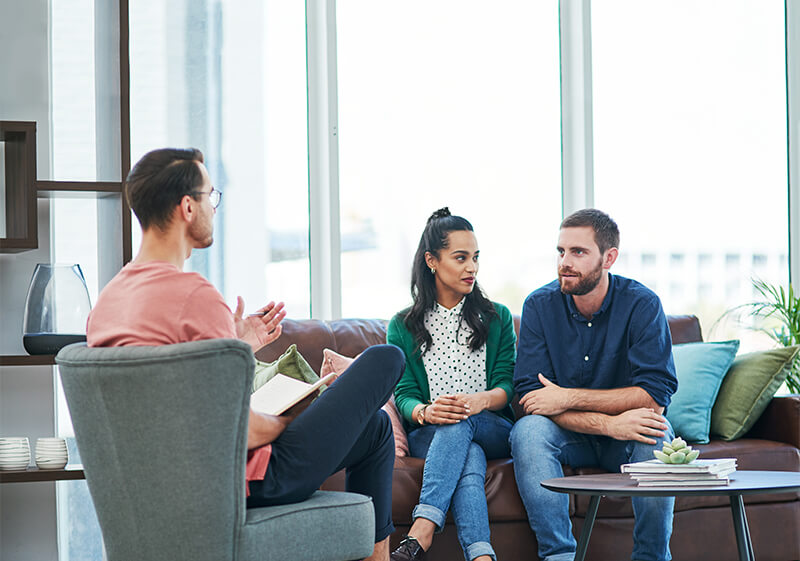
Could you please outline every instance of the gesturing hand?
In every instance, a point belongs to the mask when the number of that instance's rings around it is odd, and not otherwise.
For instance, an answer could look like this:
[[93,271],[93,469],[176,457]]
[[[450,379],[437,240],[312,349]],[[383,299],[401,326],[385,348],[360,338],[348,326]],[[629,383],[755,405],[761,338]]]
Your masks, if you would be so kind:
[[461,397],[453,395],[442,395],[428,405],[425,411],[425,422],[431,424],[455,424],[468,417],[470,412],[464,401]]
[[657,413],[652,408],[637,408],[609,417],[607,434],[617,440],[633,440],[649,444],[656,444],[656,440],[649,437],[663,437],[668,427],[663,416]]
[[284,304],[271,302],[253,314],[243,318],[244,308],[244,302],[242,297],[237,297],[237,307],[234,313],[234,322],[238,338],[247,343],[256,351],[276,340],[281,335],[282,329],[280,323],[286,315]]
[[520,404],[523,408],[526,414],[534,414],[551,416],[559,414],[569,409],[567,389],[560,387],[540,373],[538,375],[539,381],[543,384],[542,388],[528,392],[520,400]]

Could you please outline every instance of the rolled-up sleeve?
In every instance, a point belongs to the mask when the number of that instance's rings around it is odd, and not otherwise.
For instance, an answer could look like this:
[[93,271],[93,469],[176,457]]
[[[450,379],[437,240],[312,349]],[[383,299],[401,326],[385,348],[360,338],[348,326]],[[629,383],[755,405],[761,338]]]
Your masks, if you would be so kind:
[[648,300],[639,302],[631,317],[630,345],[628,354],[631,370],[631,384],[645,389],[655,402],[664,407],[668,406],[677,388],[677,380],[672,352],[672,342],[667,320],[657,296]]

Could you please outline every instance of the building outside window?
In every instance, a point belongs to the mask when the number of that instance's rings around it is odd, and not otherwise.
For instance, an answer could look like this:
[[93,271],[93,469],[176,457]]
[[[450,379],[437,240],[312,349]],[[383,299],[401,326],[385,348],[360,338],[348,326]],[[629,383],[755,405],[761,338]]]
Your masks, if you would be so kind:
[[428,216],[444,205],[473,224],[481,253],[479,280],[489,297],[520,313],[526,294],[555,278],[557,231],[561,218],[560,89],[558,2],[501,0],[488,7],[483,2],[452,0],[425,3],[423,18],[413,6],[358,0],[337,3],[340,200],[342,239],[342,312],[345,317],[389,317],[411,304],[410,285],[412,259]]
[[[767,282],[787,284],[788,270],[786,83],[784,2],[773,0],[762,2],[643,2],[638,1],[592,2],[592,32],[595,205],[609,212],[621,225],[621,251],[642,255],[643,270],[634,266],[636,259],[616,271],[637,278],[646,276],[669,314],[694,313],[699,316],[706,338],[742,338],[742,350],[770,345],[735,324],[708,332],[724,310],[751,300],[750,278],[756,273]],[[656,276],[643,274],[654,260],[658,263]],[[761,268],[764,259],[775,266]]]
[[[224,194],[215,219],[215,243],[208,249],[194,251],[187,267],[205,276],[219,289],[233,309],[240,294],[251,312],[272,300],[284,300],[291,318],[308,318],[310,313],[308,244],[309,234],[305,9],[302,2],[250,0],[237,2],[130,0],[131,77],[131,139],[133,164],[150,149],[168,146],[201,148],[213,184]],[[134,233],[139,227],[134,219]]]

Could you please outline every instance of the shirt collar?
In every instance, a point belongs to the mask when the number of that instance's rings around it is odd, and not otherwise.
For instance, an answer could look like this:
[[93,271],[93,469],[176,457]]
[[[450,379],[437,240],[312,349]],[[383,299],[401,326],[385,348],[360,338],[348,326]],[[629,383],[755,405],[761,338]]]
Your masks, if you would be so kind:
[[[609,287],[599,310],[593,314],[593,318],[603,314],[611,304],[616,282],[614,275],[609,272],[608,274],[609,280]],[[583,321],[588,321],[580,313],[575,305],[573,295],[565,295],[569,312],[572,316],[582,320]]]
[[613,298],[613,294],[615,289],[615,277],[609,271],[608,275],[609,279],[609,285],[608,290],[600,309],[593,315],[596,316],[602,314],[607,310],[611,303]]
[[434,312],[443,317],[450,318],[460,315],[463,308],[464,303],[465,299],[462,298],[457,305],[450,309],[443,306],[437,302],[435,307]]

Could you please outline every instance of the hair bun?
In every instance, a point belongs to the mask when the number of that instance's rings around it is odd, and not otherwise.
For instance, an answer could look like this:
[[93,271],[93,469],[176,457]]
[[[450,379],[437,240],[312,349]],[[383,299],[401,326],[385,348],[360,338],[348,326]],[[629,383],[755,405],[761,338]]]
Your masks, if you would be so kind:
[[430,217],[428,221],[430,221],[451,216],[451,213],[448,207],[442,207],[434,212]]

